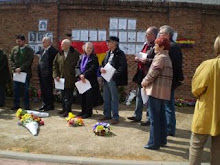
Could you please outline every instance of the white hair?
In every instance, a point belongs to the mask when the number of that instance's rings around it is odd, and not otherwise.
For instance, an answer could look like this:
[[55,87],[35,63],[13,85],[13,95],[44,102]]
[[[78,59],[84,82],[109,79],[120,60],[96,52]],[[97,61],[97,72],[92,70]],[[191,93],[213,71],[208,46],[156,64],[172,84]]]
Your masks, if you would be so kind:
[[44,40],[50,42],[48,43],[52,43],[52,41],[50,37],[45,37],[41,40],[44,41]]
[[68,39],[64,39],[61,44],[67,44],[69,47],[71,45],[71,41]]

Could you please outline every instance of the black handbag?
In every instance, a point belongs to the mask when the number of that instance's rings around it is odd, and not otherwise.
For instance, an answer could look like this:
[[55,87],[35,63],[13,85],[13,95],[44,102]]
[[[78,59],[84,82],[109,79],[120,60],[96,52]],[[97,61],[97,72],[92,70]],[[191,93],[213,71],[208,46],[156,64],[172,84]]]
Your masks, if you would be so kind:
[[144,71],[142,69],[138,69],[136,73],[133,78],[133,82],[134,82],[140,85],[144,77]]

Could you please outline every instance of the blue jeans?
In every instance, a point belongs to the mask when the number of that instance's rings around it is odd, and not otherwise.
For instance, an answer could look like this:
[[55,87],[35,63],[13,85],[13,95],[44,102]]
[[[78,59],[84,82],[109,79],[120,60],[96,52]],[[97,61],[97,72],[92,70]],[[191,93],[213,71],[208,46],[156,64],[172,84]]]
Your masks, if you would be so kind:
[[160,147],[161,146],[167,143],[167,130],[166,126],[165,107],[165,100],[160,99],[150,96],[149,97],[148,104],[148,108],[150,120],[150,137],[148,142],[148,146],[153,148],[155,149],[159,149]]
[[103,91],[104,108],[104,116],[108,118],[111,118],[111,113],[112,111],[113,119],[118,120],[119,118],[118,112],[119,102],[118,95],[118,91],[115,81],[111,80],[109,81],[111,82],[106,82],[106,81],[104,82]]
[[30,108],[29,97],[29,79],[26,79],[25,83],[21,83],[19,82],[13,81],[14,97],[14,107],[20,107],[20,92],[23,86],[24,94],[23,100],[24,102],[24,107],[25,109]]
[[0,106],[4,106],[5,104],[5,85],[0,84]]
[[174,134],[175,136],[176,127],[176,123],[175,108],[174,92],[174,90],[171,90],[171,99],[168,101],[167,102],[165,105],[165,111],[167,123],[167,132],[168,134],[173,136]]
[[[143,101],[141,95],[141,90],[142,86],[140,85],[138,85],[138,88],[136,98],[136,105],[135,109],[134,116],[137,120],[141,120],[142,119],[143,105]],[[149,116],[148,111],[146,112],[147,120],[149,120]]]

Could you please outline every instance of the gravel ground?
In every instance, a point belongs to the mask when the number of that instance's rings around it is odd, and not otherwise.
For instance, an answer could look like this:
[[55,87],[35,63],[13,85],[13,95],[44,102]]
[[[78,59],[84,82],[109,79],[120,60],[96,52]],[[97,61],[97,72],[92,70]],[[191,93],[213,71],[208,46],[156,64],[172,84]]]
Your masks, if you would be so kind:
[[[188,161],[189,150],[190,129],[193,112],[193,107],[177,107],[176,118],[177,116],[177,128],[175,137],[168,137],[168,142],[167,146],[155,151],[144,149],[144,145],[147,143],[149,136],[149,127],[145,127],[141,126],[137,123],[130,122],[127,118],[133,114],[134,105],[127,106],[120,104],[120,123],[112,127],[112,136],[106,137],[95,136],[92,130],[92,127],[102,115],[103,106],[96,107],[93,117],[89,119],[84,119],[85,126],[79,127],[68,127],[65,119],[58,116],[57,113],[60,108],[60,104],[56,104],[56,110],[51,111],[49,112],[50,116],[48,118],[44,118],[45,125],[40,127],[38,136],[34,136],[23,127],[17,125],[18,120],[15,115],[15,111],[9,110],[12,104],[10,100],[6,102],[8,106],[0,108],[0,150],[6,150],[30,153],[45,154],[49,154],[71,156],[93,157],[111,159],[143,160],[168,161]],[[209,162],[210,158],[210,140],[204,149],[203,160],[205,162]],[[81,111],[79,105],[73,105],[72,108],[73,113],[77,113]],[[40,107],[40,104],[32,103],[32,109],[36,109]],[[143,112],[143,116],[147,115]]]

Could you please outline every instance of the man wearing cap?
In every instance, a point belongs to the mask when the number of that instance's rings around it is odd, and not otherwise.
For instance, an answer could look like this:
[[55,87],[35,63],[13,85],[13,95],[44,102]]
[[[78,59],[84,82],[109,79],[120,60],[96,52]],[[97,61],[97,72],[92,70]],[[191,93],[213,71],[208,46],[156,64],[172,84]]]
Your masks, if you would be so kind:
[[24,89],[24,108],[26,109],[30,109],[29,96],[29,84],[32,73],[31,67],[33,62],[34,53],[32,49],[32,48],[25,44],[25,39],[24,35],[18,35],[16,38],[16,42],[17,46],[14,47],[11,52],[10,62],[12,71],[12,73],[16,73],[20,74],[20,72],[24,72],[27,73],[27,77],[26,78],[25,83],[17,82],[18,81],[13,81],[14,97],[14,105],[12,108],[12,110],[17,110],[20,106],[20,89],[22,85]]
[[118,110],[119,104],[118,91],[117,86],[122,86],[127,85],[128,76],[127,73],[127,62],[126,57],[123,51],[119,49],[119,38],[118,38],[114,36],[110,36],[107,41],[107,45],[109,49],[102,63],[102,67],[100,70],[102,74],[106,74],[106,71],[103,67],[108,63],[113,66],[116,70],[113,75],[113,76],[109,82],[108,83],[105,79],[104,82],[103,90],[104,108],[104,117],[99,120],[108,120],[112,119],[111,124],[117,124],[119,121],[119,117]]

